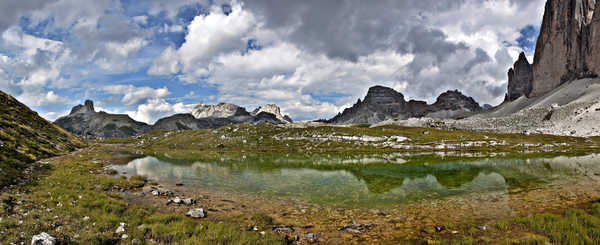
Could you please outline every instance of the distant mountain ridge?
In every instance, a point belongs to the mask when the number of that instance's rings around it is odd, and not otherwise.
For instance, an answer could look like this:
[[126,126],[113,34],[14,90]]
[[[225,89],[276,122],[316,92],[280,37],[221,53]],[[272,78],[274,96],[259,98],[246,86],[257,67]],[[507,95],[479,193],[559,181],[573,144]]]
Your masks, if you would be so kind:
[[139,122],[124,114],[111,114],[104,112],[96,112],[92,101],[86,100],[84,104],[73,107],[69,115],[60,118],[55,121],[55,124],[76,135],[83,137],[100,137],[105,138],[128,137],[157,130],[191,130],[212,128],[216,128],[231,124],[247,123],[254,124],[268,123],[275,124],[283,124],[291,122],[288,116],[281,116],[279,107],[275,105],[269,105],[265,106],[266,110],[260,107],[252,113],[247,112],[245,108],[236,105],[225,103],[221,103],[214,105],[202,103],[196,105],[191,113],[177,114],[159,119],[154,125]]
[[95,112],[92,100],[86,100],[84,104],[73,107],[69,115],[60,118],[55,121],[55,124],[76,135],[84,137],[102,137],[106,138],[121,137],[129,137],[137,134],[149,132],[151,128],[151,126],[145,123],[137,121],[125,114],[110,114],[102,111],[100,112]]
[[444,92],[438,97],[435,103],[429,105],[424,101],[411,100],[406,102],[404,95],[391,88],[380,86],[374,86],[369,89],[363,101],[359,99],[352,107],[344,109],[346,110],[325,122],[336,124],[376,123],[391,119],[396,120],[401,120],[413,117],[455,118],[462,118],[473,114],[482,110],[479,104],[472,98],[466,96],[457,90]]

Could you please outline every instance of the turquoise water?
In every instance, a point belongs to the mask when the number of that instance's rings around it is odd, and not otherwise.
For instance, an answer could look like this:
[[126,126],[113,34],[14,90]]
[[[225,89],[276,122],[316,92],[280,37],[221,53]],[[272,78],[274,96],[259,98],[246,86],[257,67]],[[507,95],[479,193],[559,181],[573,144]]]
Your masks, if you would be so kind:
[[258,157],[235,159],[224,159],[214,162],[199,161],[193,162],[180,161],[172,159],[161,159],[151,156],[136,159],[125,165],[112,166],[115,170],[132,175],[140,175],[159,182],[176,183],[183,182],[186,186],[237,193],[248,193],[315,203],[343,205],[381,205],[443,198],[476,193],[507,193],[511,191],[525,191],[556,181],[569,178],[594,175],[599,172],[600,159],[594,155],[581,157],[557,157],[545,159],[494,159],[455,161],[430,163],[422,161],[411,162],[394,155],[374,155],[372,156],[337,157],[326,156],[294,157],[285,156],[262,158]]

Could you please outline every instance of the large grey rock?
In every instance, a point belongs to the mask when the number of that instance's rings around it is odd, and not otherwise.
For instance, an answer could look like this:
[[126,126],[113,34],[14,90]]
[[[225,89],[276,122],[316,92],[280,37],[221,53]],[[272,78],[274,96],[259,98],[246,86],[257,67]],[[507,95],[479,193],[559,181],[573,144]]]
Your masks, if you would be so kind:
[[472,114],[481,110],[479,104],[472,98],[464,95],[458,91],[448,91],[440,95],[434,104],[430,105],[423,101],[419,101],[413,100],[406,102],[402,94],[390,88],[379,86],[375,86],[370,88],[364,100],[358,100],[356,104],[340,113],[333,118],[325,121],[334,124],[376,123],[392,119],[399,120],[415,117],[456,118],[461,118]]
[[592,20],[587,29],[587,48],[584,53],[586,54],[586,66],[591,74],[591,76],[598,75],[600,74],[600,1],[597,1],[593,11],[595,11],[593,15]]
[[533,70],[532,66],[528,61],[523,51],[519,56],[518,60],[514,64],[513,68],[509,69],[508,76],[508,92],[506,96],[506,101],[513,101],[517,99],[522,96],[529,96],[532,90],[533,82]]
[[220,103],[216,105],[202,103],[197,104],[192,111],[192,115],[197,119],[204,118],[225,118],[237,116],[246,116],[250,114],[242,107],[233,104],[225,103]]
[[152,127],[151,130],[192,130],[214,128],[218,128],[230,124],[237,123],[231,119],[225,118],[201,118],[199,119],[188,113],[189,114],[177,114],[167,117],[159,119]]
[[44,232],[41,233],[32,237],[31,245],[55,245],[56,243],[56,239],[48,234]]
[[251,114],[253,115],[257,115],[262,112],[270,113],[271,114],[275,115],[277,119],[285,123],[293,123],[292,119],[288,116],[283,116],[280,111],[280,109],[277,105],[273,104],[267,104],[267,105],[259,107],[252,112]]
[[136,121],[127,115],[123,114],[111,114],[104,112],[97,112],[94,110],[93,101],[87,100],[84,104],[73,107],[69,115],[60,118],[55,121],[55,124],[75,135],[83,137],[102,137],[106,138],[123,137],[128,137],[147,132],[150,130],[150,126],[145,123]]
[[[548,0],[545,7],[545,11],[539,37],[537,41],[533,65],[534,80],[532,88],[531,96],[537,96],[542,95],[552,90],[565,82],[590,75],[586,64],[586,58],[588,46],[588,25],[592,20],[594,9],[594,0]],[[591,56],[598,56],[598,53],[594,54],[592,52]],[[587,60],[596,60],[590,57]]]
[[205,218],[206,216],[206,212],[201,208],[195,208],[190,210],[186,213],[186,217],[187,216],[194,218]]

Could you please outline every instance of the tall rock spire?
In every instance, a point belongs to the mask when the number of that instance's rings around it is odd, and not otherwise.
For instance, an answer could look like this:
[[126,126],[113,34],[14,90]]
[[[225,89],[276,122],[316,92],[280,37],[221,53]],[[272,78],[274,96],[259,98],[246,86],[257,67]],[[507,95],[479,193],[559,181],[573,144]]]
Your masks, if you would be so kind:
[[[587,48],[586,53],[588,54],[586,57],[586,64],[591,73],[596,74],[596,75],[600,74],[600,11],[594,12],[592,20],[587,29]],[[597,0],[594,10],[600,10],[600,0]]]
[[548,0],[545,7],[545,11],[539,37],[537,41],[533,65],[534,81],[531,96],[541,95],[557,87],[564,82],[578,78],[587,71],[585,54],[587,47],[587,25],[591,23],[594,11],[595,0]]
[[533,77],[533,69],[526,57],[523,51],[519,56],[518,60],[514,64],[513,68],[509,69],[508,76],[509,79],[508,84],[508,92],[505,100],[512,101],[522,96],[527,96],[531,93],[532,89]]

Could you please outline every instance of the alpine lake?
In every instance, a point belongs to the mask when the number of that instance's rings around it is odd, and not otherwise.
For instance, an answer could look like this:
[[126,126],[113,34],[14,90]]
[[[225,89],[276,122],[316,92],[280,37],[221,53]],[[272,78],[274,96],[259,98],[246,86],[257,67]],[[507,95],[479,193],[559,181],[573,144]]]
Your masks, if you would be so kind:
[[133,154],[128,160],[104,167],[117,178],[142,178],[147,182],[140,188],[123,192],[122,198],[132,203],[177,213],[185,213],[192,207],[185,205],[173,205],[173,198],[191,198],[198,202],[192,206],[205,208],[209,221],[241,224],[250,232],[272,232],[287,236],[301,244],[311,242],[311,235],[318,235],[316,241],[326,244],[393,244],[398,241],[421,244],[425,242],[486,241],[549,241],[546,237],[530,232],[513,221],[520,217],[537,217],[543,214],[562,214],[567,210],[590,206],[600,200],[600,156],[597,152],[600,139],[541,135],[501,134],[400,127],[365,128],[313,127],[302,129],[253,126],[229,126],[215,130],[156,133],[124,141],[101,141]]

